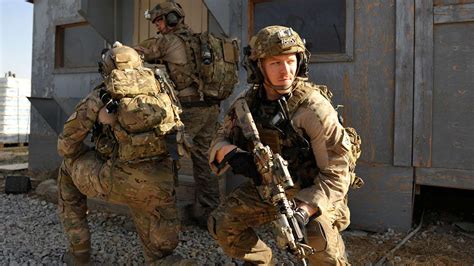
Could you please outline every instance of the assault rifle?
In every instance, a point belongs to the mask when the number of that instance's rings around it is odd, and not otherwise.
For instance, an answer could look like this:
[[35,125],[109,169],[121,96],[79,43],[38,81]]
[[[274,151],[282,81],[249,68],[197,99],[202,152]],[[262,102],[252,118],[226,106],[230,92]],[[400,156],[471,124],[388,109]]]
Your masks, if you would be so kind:
[[169,151],[173,158],[176,160],[185,155],[190,153],[190,149],[191,145],[187,139],[185,135],[184,124],[182,123],[179,115],[182,113],[182,108],[178,98],[175,93],[174,88],[175,86],[169,78],[166,72],[158,67],[157,66],[154,70],[155,77],[159,83],[161,88],[170,98],[172,102],[172,107],[173,113],[175,117],[176,127],[176,134],[167,134],[167,143],[172,144],[176,143],[176,145],[168,145]]
[[257,168],[263,179],[263,185],[257,187],[261,198],[266,201],[269,201],[278,211],[278,218],[274,223],[277,230],[277,242],[280,248],[286,248],[306,265],[306,257],[314,253],[314,249],[303,242],[304,236],[302,231],[294,215],[294,204],[288,200],[285,190],[294,187],[294,184],[288,168],[288,162],[282,158],[281,154],[273,153],[269,146],[266,146],[261,142],[257,128],[247,103],[244,99],[239,99],[234,103],[235,112],[240,125],[241,124],[244,137],[252,142],[254,147],[253,153]]

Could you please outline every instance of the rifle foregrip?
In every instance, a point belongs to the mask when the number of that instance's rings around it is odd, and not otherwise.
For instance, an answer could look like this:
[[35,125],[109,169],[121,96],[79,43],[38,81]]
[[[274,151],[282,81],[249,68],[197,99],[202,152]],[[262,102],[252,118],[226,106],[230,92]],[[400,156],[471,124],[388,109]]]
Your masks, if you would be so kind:
[[254,120],[251,113],[247,103],[245,99],[239,99],[235,102],[234,107],[234,109],[236,113],[237,118],[242,128],[243,134],[245,138],[250,140],[254,142],[260,142],[259,133]]

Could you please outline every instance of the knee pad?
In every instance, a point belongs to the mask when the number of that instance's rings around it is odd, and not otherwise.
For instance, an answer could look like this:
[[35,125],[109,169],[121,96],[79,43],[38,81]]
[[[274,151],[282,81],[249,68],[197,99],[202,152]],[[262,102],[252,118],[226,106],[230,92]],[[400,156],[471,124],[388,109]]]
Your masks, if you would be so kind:
[[306,228],[308,236],[308,244],[312,247],[313,247],[316,253],[326,251],[328,246],[327,233],[327,228],[325,228],[321,222],[317,220],[314,220],[308,224]]

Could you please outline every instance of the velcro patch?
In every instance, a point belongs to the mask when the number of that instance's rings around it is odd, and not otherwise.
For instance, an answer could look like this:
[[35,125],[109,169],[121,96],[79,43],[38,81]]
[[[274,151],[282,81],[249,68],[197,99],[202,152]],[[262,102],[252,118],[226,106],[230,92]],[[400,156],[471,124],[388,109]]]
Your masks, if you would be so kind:
[[77,112],[74,112],[68,119],[66,122],[67,123],[76,119],[77,117]]

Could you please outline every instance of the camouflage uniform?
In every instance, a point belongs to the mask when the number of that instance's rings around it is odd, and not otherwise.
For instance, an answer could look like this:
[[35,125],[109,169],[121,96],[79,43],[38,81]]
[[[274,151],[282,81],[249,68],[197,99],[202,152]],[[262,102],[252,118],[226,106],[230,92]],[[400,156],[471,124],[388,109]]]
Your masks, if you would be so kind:
[[[181,118],[186,128],[186,132],[192,141],[191,156],[193,164],[193,174],[196,185],[196,195],[194,209],[194,216],[197,218],[206,218],[211,211],[216,208],[219,203],[219,192],[217,176],[211,173],[207,162],[209,146],[217,129],[217,121],[219,113],[219,101],[207,98],[201,99],[198,89],[199,86],[197,80],[190,75],[195,73],[196,63],[191,60],[191,55],[187,55],[183,38],[187,38],[192,34],[192,30],[181,21],[169,33],[159,34],[156,38],[152,38],[144,41],[135,47],[138,50],[143,52],[145,61],[152,64],[157,63],[162,63],[166,64],[170,77],[176,85],[178,93],[178,97],[182,105],[183,111]],[[172,10],[179,10],[180,14],[184,17],[182,9],[173,3],[161,3],[156,6],[154,10],[166,14]],[[150,20],[152,21],[159,15],[155,13]]]
[[[306,226],[308,236],[307,243],[317,251],[308,258],[311,265],[336,265],[347,264],[344,243],[339,233],[349,225],[350,213],[347,204],[347,194],[351,181],[349,155],[351,144],[348,134],[340,123],[336,112],[330,102],[330,94],[325,86],[320,86],[304,81],[304,73],[300,73],[292,85],[291,93],[285,96],[288,106],[290,118],[295,128],[285,137],[268,124],[279,108],[277,101],[266,100],[263,86],[258,83],[243,96],[248,103],[264,145],[269,145],[274,153],[279,153],[290,163],[289,170],[295,182],[295,187],[287,191],[288,198],[307,204],[318,211]],[[228,255],[255,264],[267,265],[272,263],[272,250],[260,240],[253,228],[271,222],[277,218],[275,207],[261,199],[253,182],[249,181],[234,190],[212,214],[208,222],[208,228],[211,234]],[[252,151],[252,142],[244,138],[243,130],[248,130],[247,126],[240,124],[232,106],[211,145],[209,161],[212,169],[219,175],[231,167],[218,168],[215,161],[217,151],[226,145],[233,144],[244,150]],[[295,134],[303,137],[310,143],[309,152],[304,153],[295,141]],[[284,27],[264,28],[260,33],[267,31],[267,35],[273,35]],[[249,80],[258,78],[253,73],[249,73]],[[277,54],[282,49],[273,49]],[[264,40],[270,40],[270,36],[265,36]],[[300,50],[287,52],[294,53]]]
[[[86,263],[90,255],[90,233],[86,217],[87,209],[87,197],[97,198],[111,202],[125,204],[129,206],[138,233],[142,242],[147,263],[157,263],[166,256],[170,254],[178,244],[178,235],[180,228],[176,203],[174,184],[176,180],[175,164],[169,155],[165,148],[160,151],[156,151],[153,157],[149,158],[142,156],[141,160],[121,161],[112,147],[119,145],[114,137],[110,126],[105,124],[96,136],[96,149],[89,149],[83,142],[87,136],[98,123],[99,112],[105,106],[100,97],[100,85],[77,105],[74,112],[65,123],[63,131],[58,140],[58,152],[64,159],[59,171],[58,181],[59,189],[59,215],[69,240],[69,252],[79,261]],[[163,136],[153,140],[155,145],[147,145],[154,147],[166,147]]]

